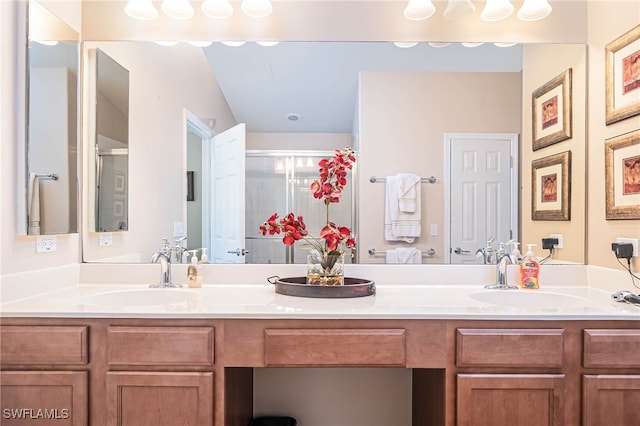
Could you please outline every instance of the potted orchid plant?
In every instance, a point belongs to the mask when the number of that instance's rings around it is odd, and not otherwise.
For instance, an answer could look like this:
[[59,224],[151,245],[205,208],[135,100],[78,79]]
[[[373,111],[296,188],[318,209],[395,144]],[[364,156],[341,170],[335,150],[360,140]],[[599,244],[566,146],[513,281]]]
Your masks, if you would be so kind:
[[268,235],[283,234],[283,244],[290,246],[301,240],[309,244],[311,249],[308,259],[308,266],[307,283],[314,285],[344,285],[344,256],[347,250],[354,248],[356,244],[351,231],[348,227],[337,225],[330,220],[329,208],[331,204],[339,202],[346,184],[348,171],[352,169],[356,160],[355,155],[351,148],[347,147],[341,150],[335,150],[333,159],[323,159],[319,161],[319,178],[312,182],[310,188],[314,198],[323,200],[326,212],[326,224],[321,230],[318,237],[313,236],[308,232],[302,216],[297,216],[292,212],[281,218],[276,212],[270,217],[258,228],[261,235]]

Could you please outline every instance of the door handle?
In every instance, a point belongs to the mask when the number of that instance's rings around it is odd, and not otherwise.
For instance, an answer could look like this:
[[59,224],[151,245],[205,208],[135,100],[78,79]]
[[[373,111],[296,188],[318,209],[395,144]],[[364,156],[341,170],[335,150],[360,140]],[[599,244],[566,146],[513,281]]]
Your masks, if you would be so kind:
[[227,251],[228,254],[235,254],[238,256],[243,255],[243,256],[249,253],[249,251],[244,249],[237,248],[236,250]]
[[463,250],[459,247],[456,247],[454,251],[455,254],[462,255],[469,255],[470,253],[471,252],[467,250]]

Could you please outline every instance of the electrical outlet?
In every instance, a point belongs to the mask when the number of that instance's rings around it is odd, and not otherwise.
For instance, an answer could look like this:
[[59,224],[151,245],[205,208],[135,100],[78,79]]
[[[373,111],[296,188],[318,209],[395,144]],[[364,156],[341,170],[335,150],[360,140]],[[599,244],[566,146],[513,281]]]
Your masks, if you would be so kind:
[[99,239],[99,246],[111,246],[113,243],[113,239],[111,234],[100,234]]
[[56,237],[38,237],[36,240],[36,253],[51,252],[55,252],[57,248]]
[[549,238],[556,238],[558,241],[558,243],[554,245],[556,249],[562,249],[563,247],[563,235],[561,234],[551,234],[550,233]]
[[633,247],[633,252],[632,256],[634,257],[638,257],[640,255],[639,252],[640,239],[634,238],[625,238],[619,237],[615,239],[618,244],[631,244]]

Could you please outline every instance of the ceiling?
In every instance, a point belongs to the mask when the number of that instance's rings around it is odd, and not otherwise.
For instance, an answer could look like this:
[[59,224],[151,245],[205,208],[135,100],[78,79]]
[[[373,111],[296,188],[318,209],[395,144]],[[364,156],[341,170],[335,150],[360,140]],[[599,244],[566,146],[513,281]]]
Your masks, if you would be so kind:
[[[489,44],[468,48],[455,43],[443,48],[434,48],[425,43],[409,48],[398,48],[393,43],[381,42],[283,42],[275,46],[265,47],[253,42],[249,42],[239,47],[231,47],[216,42],[203,50],[237,122],[246,123],[248,132],[285,133],[352,133],[357,100],[358,76],[359,71],[413,72],[418,71],[453,72],[519,72],[522,68],[522,48],[518,45],[504,48]],[[299,120],[291,121],[286,118],[291,114],[299,114]]]

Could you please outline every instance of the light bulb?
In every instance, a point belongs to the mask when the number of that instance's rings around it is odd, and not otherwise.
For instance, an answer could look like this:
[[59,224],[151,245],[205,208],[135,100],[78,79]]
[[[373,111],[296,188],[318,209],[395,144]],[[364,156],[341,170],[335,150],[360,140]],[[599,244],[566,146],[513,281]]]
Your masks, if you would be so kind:
[[276,45],[279,44],[279,41],[256,41],[257,44],[264,47],[271,47]]
[[552,9],[550,5],[547,0],[525,0],[522,6],[519,10],[517,14],[519,19],[525,21],[534,21],[543,19],[551,13]]
[[481,42],[462,42],[461,45],[465,47],[472,48],[477,47],[485,43]]
[[227,46],[232,47],[239,47],[245,44],[245,41],[222,41],[221,43]]
[[201,4],[201,9],[205,15],[211,18],[218,19],[225,19],[231,17],[233,13],[233,8],[228,0],[206,0]]
[[475,5],[469,0],[449,0],[448,5],[442,15],[447,19],[455,19],[470,15],[474,13],[476,9]]
[[394,44],[396,47],[403,48],[410,48],[415,46],[419,43],[417,42],[394,42]]
[[404,10],[404,18],[411,20],[422,20],[427,19],[433,15],[435,11],[435,7],[431,0],[409,0],[408,4]]
[[188,45],[189,44],[196,47],[206,47],[210,46],[213,42],[211,41],[188,41]]
[[176,46],[178,43],[178,41],[172,40],[158,40],[154,42],[157,43],[155,44],[165,47],[169,47]]
[[143,20],[152,20],[158,17],[158,13],[156,9],[153,5],[151,0],[128,0],[128,1],[124,9],[125,13],[130,17],[134,19]]
[[481,19],[485,21],[491,21],[489,22],[499,21],[507,18],[513,13],[514,7],[509,0],[487,0],[485,7],[481,13]]
[[243,0],[241,4],[241,8],[244,14],[250,17],[260,18],[265,17],[271,14],[273,9],[272,5],[269,0]]
[[449,46],[452,43],[448,42],[429,42],[428,45],[434,48],[441,48]]
[[168,16],[175,19],[187,19],[191,18],[194,14],[193,8],[188,0],[164,0],[161,5],[162,11]]
[[495,42],[494,45],[498,47],[511,47],[517,44],[514,42]]

